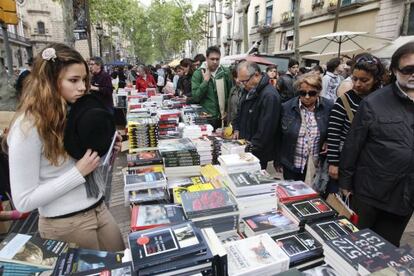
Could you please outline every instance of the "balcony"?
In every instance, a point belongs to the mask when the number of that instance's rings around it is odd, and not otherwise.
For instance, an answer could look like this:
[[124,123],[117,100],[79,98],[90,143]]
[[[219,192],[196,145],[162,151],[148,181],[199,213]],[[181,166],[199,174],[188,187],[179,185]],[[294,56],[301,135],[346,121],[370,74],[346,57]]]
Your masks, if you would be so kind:
[[[363,6],[363,4],[364,0],[341,0],[341,6],[340,10],[342,11],[354,9]],[[334,13],[336,11],[337,1],[339,0],[329,0],[327,10],[328,8],[328,12]]]
[[325,2],[323,1],[325,0],[312,0],[312,9],[323,8]]
[[[30,47],[32,46],[30,40],[25,37],[19,35],[14,33],[8,32],[8,37],[11,43],[14,43],[19,44],[26,47]],[[4,40],[3,39],[3,32],[0,31],[0,39]]]
[[224,11],[224,16],[226,19],[230,19],[232,17],[233,11],[231,7],[226,7]]
[[241,32],[235,32],[233,35],[233,41],[238,42],[243,41],[243,33]]
[[282,13],[281,17],[282,17],[280,24],[283,26],[287,26],[293,24],[294,14],[292,11],[287,11],[283,13]]
[[272,25],[264,22],[265,21],[260,21],[257,28],[257,32],[261,34],[266,34],[271,33],[273,29]]
[[222,37],[221,40],[223,43],[223,45],[227,45],[231,44],[232,39],[230,35],[226,35]]

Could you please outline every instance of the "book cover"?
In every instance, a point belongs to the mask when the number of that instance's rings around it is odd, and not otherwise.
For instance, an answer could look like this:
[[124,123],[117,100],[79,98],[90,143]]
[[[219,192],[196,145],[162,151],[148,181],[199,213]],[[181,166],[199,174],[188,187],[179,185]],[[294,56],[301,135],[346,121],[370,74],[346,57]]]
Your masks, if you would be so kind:
[[211,190],[215,188],[211,183],[202,183],[198,184],[190,185],[186,187],[179,187],[173,188],[173,193],[174,203],[179,204],[183,203],[182,202],[181,198],[181,194],[188,192],[194,192],[207,190]]
[[205,243],[201,234],[200,230],[191,223],[183,223],[174,225],[130,233],[128,237],[128,240],[132,255],[133,266],[135,271],[144,268],[157,265],[178,259],[183,258],[188,255],[197,253],[201,253],[206,251]]
[[334,218],[327,220],[313,223],[309,224],[313,231],[325,241],[330,240],[355,232],[360,230],[354,225],[348,219],[344,217],[340,217],[338,218]]
[[293,215],[295,215],[301,223],[312,221],[312,220],[327,217],[334,216],[338,213],[334,210],[325,202],[320,198],[313,199],[285,204],[285,205]]
[[42,239],[42,238],[24,234],[10,233],[0,244],[0,261],[18,263],[42,268],[53,269],[60,253],[65,252],[68,247],[68,243],[61,241]]
[[268,271],[268,273],[272,272],[274,274],[285,271],[289,268],[289,258],[277,244],[272,240],[268,234],[262,234],[257,236],[252,237],[237,241],[231,242],[224,244],[226,250],[228,255],[228,267],[229,275],[247,275],[248,273],[259,272],[264,272]]
[[136,205],[132,208],[131,219],[131,230],[135,231],[143,230],[174,223],[181,223],[186,221],[185,215],[183,210],[181,206],[173,205]]
[[210,214],[219,213],[225,211],[237,211],[237,203],[227,190],[223,188],[209,190],[194,192],[189,192],[181,194],[182,204],[185,212],[187,216],[191,214],[195,215],[196,213],[205,214]]
[[112,267],[107,267],[96,269],[89,271],[74,273],[70,275],[77,276],[131,276],[135,275],[132,267],[132,263],[130,262],[126,262],[128,263],[122,263],[118,265],[116,265]]
[[277,194],[280,201],[281,202],[287,203],[293,201],[299,200],[303,200],[309,198],[317,197],[319,195],[314,190],[305,183],[301,181],[294,181],[290,182],[288,181],[284,181],[286,182],[279,183],[277,189]]
[[165,175],[161,172],[155,172],[151,173],[145,173],[134,175],[125,175],[125,184],[128,185],[146,183],[151,183],[155,182],[166,181]]
[[342,276],[330,266],[328,264],[324,264],[313,268],[302,271],[302,275],[309,276]]
[[275,184],[275,180],[268,174],[264,171],[258,171],[254,172],[245,172],[239,173],[229,174],[229,176],[231,180],[237,188],[249,187],[254,186],[268,184]]
[[135,154],[127,154],[127,158],[128,166],[130,167],[134,166],[138,166],[153,165],[162,164],[162,158],[158,150],[153,150],[151,151],[142,151]]
[[274,235],[281,234],[298,230],[298,226],[295,223],[285,216],[279,211],[272,211],[264,213],[246,217],[242,219],[246,225],[251,231],[255,235],[262,232],[268,232],[271,236]]

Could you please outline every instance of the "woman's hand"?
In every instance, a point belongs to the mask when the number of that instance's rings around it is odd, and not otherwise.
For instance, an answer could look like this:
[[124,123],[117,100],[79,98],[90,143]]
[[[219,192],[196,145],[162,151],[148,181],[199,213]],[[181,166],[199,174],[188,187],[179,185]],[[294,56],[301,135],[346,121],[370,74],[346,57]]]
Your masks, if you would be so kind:
[[119,133],[118,131],[116,135],[116,140],[114,146],[114,153],[116,154],[120,152],[122,147],[122,137]]
[[88,149],[85,154],[81,159],[77,161],[75,166],[81,174],[83,176],[85,176],[89,174],[97,168],[100,162],[100,158],[97,152],[92,152],[92,150]]
[[329,165],[328,171],[329,175],[332,179],[337,180],[339,175],[339,170],[338,166],[333,165]]

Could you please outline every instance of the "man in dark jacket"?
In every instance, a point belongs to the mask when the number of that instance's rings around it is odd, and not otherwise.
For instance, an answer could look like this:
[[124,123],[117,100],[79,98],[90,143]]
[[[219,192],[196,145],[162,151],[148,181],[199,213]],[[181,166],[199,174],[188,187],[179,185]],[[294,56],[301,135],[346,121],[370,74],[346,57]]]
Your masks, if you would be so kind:
[[299,62],[294,59],[290,59],[288,65],[288,71],[278,79],[276,86],[280,94],[282,103],[283,103],[298,95],[297,94],[295,90],[293,85],[296,80],[298,72],[299,72]]
[[99,57],[95,57],[90,59],[89,65],[92,76],[90,89],[91,93],[95,93],[101,97],[109,111],[114,115],[114,110],[113,99],[112,95],[113,91],[111,76],[103,70],[103,60]]
[[353,193],[352,206],[354,210],[359,216],[358,228],[370,228],[398,247],[402,235],[407,224],[412,215],[414,206],[414,41],[400,47],[392,56],[390,69],[394,75],[395,82],[367,96],[361,103],[357,112],[341,153],[339,172],[339,186],[344,194]]
[[276,144],[276,134],[278,129],[281,109],[281,102],[280,97],[277,91],[269,82],[269,78],[266,74],[262,74],[259,66],[255,63],[245,61],[238,65],[237,77],[241,87],[243,88],[242,96],[240,100],[239,109],[237,116],[233,121],[234,133],[234,138],[240,138],[245,139],[251,142],[253,147],[252,153],[260,159],[262,169],[266,169],[268,161],[273,160]]

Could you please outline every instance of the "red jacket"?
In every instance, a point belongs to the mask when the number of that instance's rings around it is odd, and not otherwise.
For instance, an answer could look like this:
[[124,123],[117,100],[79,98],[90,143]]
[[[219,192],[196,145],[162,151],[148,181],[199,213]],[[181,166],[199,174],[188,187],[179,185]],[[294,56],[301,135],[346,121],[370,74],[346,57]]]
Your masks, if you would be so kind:
[[151,74],[147,74],[146,77],[146,81],[142,76],[138,76],[136,80],[136,88],[138,91],[139,92],[145,92],[147,88],[154,88],[156,87],[156,83],[154,78]]

